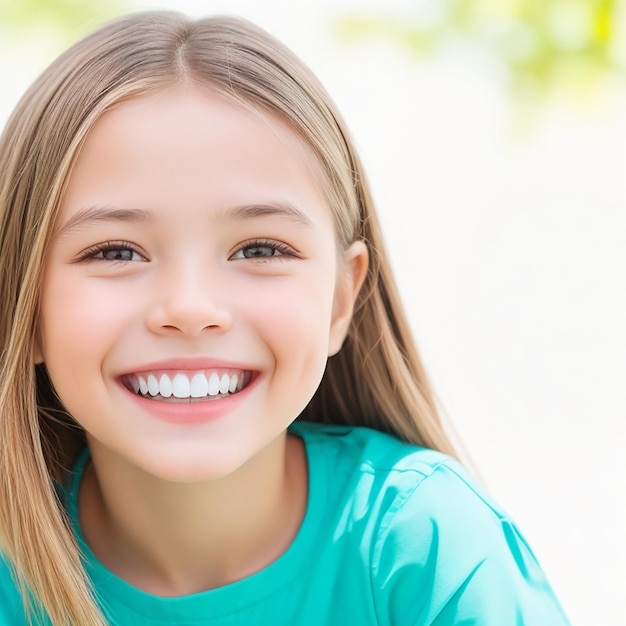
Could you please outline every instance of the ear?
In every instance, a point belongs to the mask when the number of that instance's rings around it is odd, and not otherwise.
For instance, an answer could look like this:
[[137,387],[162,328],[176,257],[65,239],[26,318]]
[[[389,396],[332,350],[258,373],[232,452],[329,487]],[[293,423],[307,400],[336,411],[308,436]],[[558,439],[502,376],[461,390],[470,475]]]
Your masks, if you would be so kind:
[[363,241],[356,241],[347,249],[340,260],[329,336],[329,356],[336,354],[340,349],[347,334],[351,321],[355,303],[361,287],[367,274],[369,260],[367,248]]

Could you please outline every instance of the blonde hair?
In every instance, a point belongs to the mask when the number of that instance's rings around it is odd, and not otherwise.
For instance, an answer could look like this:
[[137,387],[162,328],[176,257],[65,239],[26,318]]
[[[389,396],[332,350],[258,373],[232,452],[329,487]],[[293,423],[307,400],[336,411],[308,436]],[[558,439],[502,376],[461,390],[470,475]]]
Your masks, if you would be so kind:
[[336,108],[315,77],[289,50],[262,30],[238,18],[210,18],[194,21],[170,12],[135,13],[110,23],[76,44],[54,62],[26,93],[10,119],[0,141],[0,325],[1,338],[0,421],[0,545],[11,563],[27,603],[46,612],[54,626],[101,626],[106,623],[97,606],[53,481],[62,481],[62,468],[67,466],[81,433],[56,397],[43,365],[33,366],[37,331],[38,298],[46,249],[69,173],[87,133],[103,112],[126,99],[182,81],[195,81],[247,106],[277,116],[306,142],[321,164],[323,190],[336,219],[338,241],[344,249],[357,239],[366,242],[371,262],[343,349],[330,359],[320,387],[299,419],[366,426],[391,433],[402,439],[453,454],[453,447],[444,431],[397,292],[363,169]]

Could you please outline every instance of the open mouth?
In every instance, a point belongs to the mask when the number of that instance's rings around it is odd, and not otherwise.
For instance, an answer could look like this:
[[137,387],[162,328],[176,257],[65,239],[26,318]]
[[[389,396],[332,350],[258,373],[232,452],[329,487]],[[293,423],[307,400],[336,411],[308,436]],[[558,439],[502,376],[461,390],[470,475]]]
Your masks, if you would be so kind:
[[130,374],[123,377],[123,382],[126,387],[138,395],[147,399],[166,402],[200,402],[216,400],[238,393],[250,383],[253,373],[246,370],[199,370],[186,372],[144,372],[136,374]]

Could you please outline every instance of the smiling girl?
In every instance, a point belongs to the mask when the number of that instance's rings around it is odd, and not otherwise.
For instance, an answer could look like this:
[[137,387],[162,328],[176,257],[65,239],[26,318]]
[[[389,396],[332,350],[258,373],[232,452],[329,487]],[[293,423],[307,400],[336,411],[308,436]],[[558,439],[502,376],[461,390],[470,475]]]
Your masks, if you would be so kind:
[[253,25],[230,17],[194,21],[169,13],[143,13],[123,18],[100,29],[65,53],[35,83],[12,115],[0,142],[0,367],[0,624],[14,626],[28,623],[77,626],[232,625],[567,625],[540,567],[513,523],[464,472],[441,425],[394,284],[362,168],[337,111],[316,79],[287,49]]

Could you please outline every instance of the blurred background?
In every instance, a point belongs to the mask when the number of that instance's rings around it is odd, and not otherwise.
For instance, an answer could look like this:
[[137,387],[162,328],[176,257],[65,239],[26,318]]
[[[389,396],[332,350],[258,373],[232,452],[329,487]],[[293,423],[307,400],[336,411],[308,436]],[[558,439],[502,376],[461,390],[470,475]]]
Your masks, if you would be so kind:
[[368,171],[390,251],[415,334],[444,411],[483,482],[517,520],[545,568],[574,626],[626,625],[626,431],[626,5],[618,0],[259,0],[161,0],[0,0],[0,125],[7,117],[23,91],[54,56],[105,20],[125,12],[153,8],[176,9],[195,16],[218,13],[238,14],[257,22],[293,48],[321,78],[347,119]]

